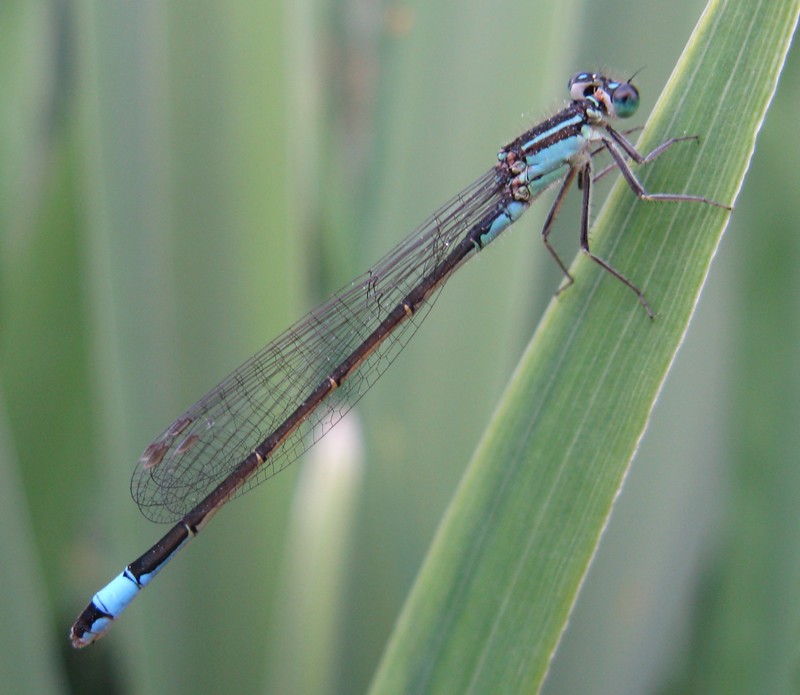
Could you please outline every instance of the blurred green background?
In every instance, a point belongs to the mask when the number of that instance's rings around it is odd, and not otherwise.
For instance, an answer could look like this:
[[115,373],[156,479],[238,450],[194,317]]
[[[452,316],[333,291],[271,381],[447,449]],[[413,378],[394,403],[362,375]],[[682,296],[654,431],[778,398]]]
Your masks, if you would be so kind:
[[[145,521],[126,493],[130,473],[142,448],[187,406],[309,308],[362,271],[449,197],[489,167],[498,147],[563,103],[565,80],[579,69],[611,68],[624,77],[637,69],[644,114],[652,107],[703,8],[703,2],[456,0],[399,3],[250,0],[127,3],[116,0],[6,0],[0,7],[0,572],[3,581],[0,680],[12,692],[363,693],[437,525],[511,371],[560,278],[538,240],[546,202],[502,241],[452,279],[418,336],[356,410],[361,442],[338,438],[317,447],[322,466],[306,460],[226,509],[97,646],[77,653],[68,646],[67,629],[93,593],[165,531]],[[659,402],[545,685],[547,693],[780,692],[800,683],[797,658],[800,635],[800,427],[800,241],[796,240],[799,144],[793,120],[800,103],[797,50],[790,56],[746,183],[689,333]],[[577,205],[560,216],[556,243],[569,258],[577,244]],[[324,460],[340,456],[352,459],[328,479]]]

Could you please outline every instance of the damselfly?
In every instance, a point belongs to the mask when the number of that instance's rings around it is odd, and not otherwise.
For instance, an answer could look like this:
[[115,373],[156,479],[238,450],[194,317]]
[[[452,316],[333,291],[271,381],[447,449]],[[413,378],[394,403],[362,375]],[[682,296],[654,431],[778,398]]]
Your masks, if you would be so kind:
[[639,94],[630,81],[618,82],[599,74],[579,73],[568,82],[571,103],[553,117],[538,124],[500,150],[495,166],[438,210],[372,268],[287,330],[176,419],[142,454],[132,477],[131,494],[145,517],[158,522],[178,522],[157,543],[96,594],[70,630],[72,645],[82,647],[99,639],[133,599],[229,499],[275,475],[307,450],[360,399],[400,352],[432,306],[435,295],[452,273],[515,222],[544,190],[558,181],[563,181],[541,232],[545,245],[571,285],[573,278],[548,239],[555,218],[575,178],[584,191],[579,246],[592,260],[634,292],[650,318],[654,316],[641,290],[628,278],[590,250],[588,234],[590,192],[593,180],[592,157],[605,149],[634,193],[643,200],[699,202],[730,209],[698,195],[647,193],[627,162],[646,164],[682,138],[669,139],[646,156],[641,156],[627,138],[608,123],[615,118],[630,118],[638,108]]

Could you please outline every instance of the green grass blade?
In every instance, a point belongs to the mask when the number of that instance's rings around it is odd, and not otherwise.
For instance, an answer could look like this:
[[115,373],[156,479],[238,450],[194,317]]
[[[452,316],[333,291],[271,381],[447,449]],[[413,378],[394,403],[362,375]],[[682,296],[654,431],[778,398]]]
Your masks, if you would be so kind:
[[[618,183],[593,228],[593,249],[642,286],[658,317],[651,323],[628,290],[583,257],[573,267],[577,283],[551,306],[526,353],[445,518],[375,678],[371,692],[531,692],[540,687],[656,399],[684,335],[728,219],[726,211],[698,204],[642,204]],[[798,2],[729,2],[710,2],[650,120],[639,146],[643,152],[671,136],[699,133],[701,143],[679,145],[640,174],[650,191],[691,192],[729,203],[738,195],[797,20]]]
[[350,414],[312,450],[308,463],[301,471],[293,503],[282,575],[278,592],[281,598],[273,625],[272,652],[270,661],[265,669],[269,693],[301,693],[308,695],[329,693],[339,667],[338,637],[344,612],[339,597],[346,590],[348,562],[359,493],[364,475],[362,436],[358,419]]
[[789,56],[748,176],[748,184],[738,202],[734,225],[725,242],[725,255],[736,260],[728,284],[733,291],[728,331],[722,332],[729,345],[730,357],[718,357],[727,373],[726,395],[725,483],[717,496],[725,501],[712,553],[707,553],[690,617],[692,632],[683,668],[672,667],[671,693],[794,692],[797,687],[796,625],[800,624],[800,512],[797,502],[800,486],[798,414],[800,410],[800,277],[797,260],[800,256],[796,164],[800,155],[800,141],[785,135],[793,130],[800,101],[800,55],[794,46]]

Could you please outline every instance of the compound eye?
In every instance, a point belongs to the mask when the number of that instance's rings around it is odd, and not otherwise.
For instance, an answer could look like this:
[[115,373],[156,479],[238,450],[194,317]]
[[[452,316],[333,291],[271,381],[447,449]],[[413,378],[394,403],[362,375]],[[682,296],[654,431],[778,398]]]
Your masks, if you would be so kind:
[[596,87],[600,84],[600,80],[597,75],[592,73],[583,72],[575,75],[569,80],[568,85],[569,92],[571,100],[580,100],[588,97],[592,95]]
[[615,115],[620,118],[627,118],[633,115],[638,108],[639,102],[639,94],[635,87],[629,83],[620,84],[611,94],[611,99]]

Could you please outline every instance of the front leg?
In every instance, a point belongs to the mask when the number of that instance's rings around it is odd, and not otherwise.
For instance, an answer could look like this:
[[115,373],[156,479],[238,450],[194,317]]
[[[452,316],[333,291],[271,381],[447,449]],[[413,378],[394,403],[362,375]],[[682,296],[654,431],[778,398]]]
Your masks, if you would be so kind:
[[703,196],[665,193],[648,193],[635,174],[626,160],[624,155],[628,156],[638,164],[645,164],[656,158],[673,144],[686,140],[697,139],[697,136],[691,136],[669,139],[657,147],[646,156],[641,155],[629,141],[620,133],[606,124],[605,128],[611,138],[602,138],[603,143],[631,189],[640,199],[652,201],[697,202],[731,210],[731,206],[716,202]]

